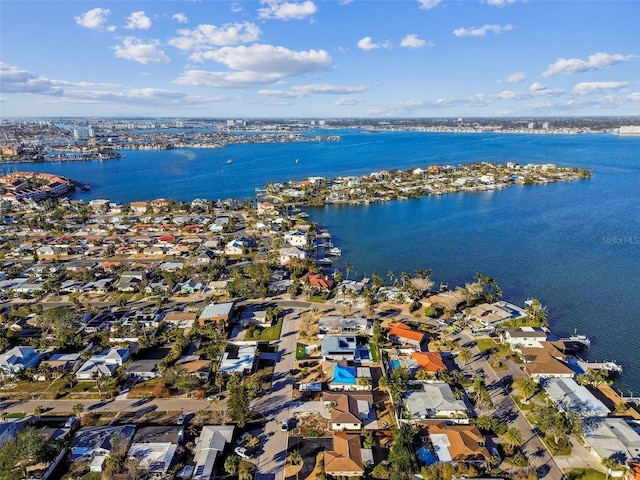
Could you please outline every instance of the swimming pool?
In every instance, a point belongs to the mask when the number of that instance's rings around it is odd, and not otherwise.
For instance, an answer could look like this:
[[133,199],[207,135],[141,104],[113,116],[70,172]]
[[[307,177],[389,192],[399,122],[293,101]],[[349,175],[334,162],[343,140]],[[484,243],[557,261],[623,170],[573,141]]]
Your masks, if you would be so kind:
[[393,370],[397,369],[401,367],[401,365],[400,361],[396,359],[392,359],[391,361],[390,359],[390,365]]
[[437,462],[438,460],[437,458],[428,448],[424,447],[420,447],[417,452],[418,456],[422,462],[426,464],[428,466],[433,464]]

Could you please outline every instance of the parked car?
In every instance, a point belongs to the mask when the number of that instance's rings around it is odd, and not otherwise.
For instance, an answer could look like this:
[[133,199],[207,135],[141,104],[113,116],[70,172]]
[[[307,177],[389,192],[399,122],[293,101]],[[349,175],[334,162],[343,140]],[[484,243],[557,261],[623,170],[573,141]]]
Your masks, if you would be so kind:
[[284,431],[288,431],[289,427],[288,420],[283,420],[281,424],[281,430]]
[[177,420],[177,425],[184,425],[184,424],[186,420],[187,416],[185,413],[181,413]]
[[237,447],[234,450],[235,453],[242,458],[247,459],[249,458],[249,455],[247,449],[244,447],[239,447],[241,446]]

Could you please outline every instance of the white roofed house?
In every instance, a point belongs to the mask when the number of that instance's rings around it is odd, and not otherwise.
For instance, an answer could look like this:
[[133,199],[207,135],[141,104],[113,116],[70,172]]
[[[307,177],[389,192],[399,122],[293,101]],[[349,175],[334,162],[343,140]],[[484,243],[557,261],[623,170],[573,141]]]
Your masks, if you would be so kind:
[[585,387],[579,384],[571,378],[543,378],[540,383],[556,406],[561,410],[567,413],[574,413],[583,418],[602,417],[606,417],[611,411]]
[[413,423],[420,420],[435,419],[445,419],[454,423],[467,424],[469,423],[467,407],[464,401],[456,399],[450,386],[445,383],[422,383],[422,389],[406,391],[402,395],[403,412],[399,421],[406,421]]
[[[622,465],[626,465],[628,461],[636,460],[640,460],[640,434],[628,423],[623,418],[615,417],[613,418],[601,418],[591,422],[585,422],[584,432],[583,436],[587,445],[590,447],[591,453],[599,459],[612,458]],[[623,472],[613,471],[610,476],[622,476]]]
[[17,346],[0,354],[0,374],[11,376],[13,376],[26,369],[32,367],[36,367],[41,361],[41,355],[30,346]]
[[128,458],[136,459],[147,474],[149,478],[163,479],[167,478],[169,470],[173,465],[179,453],[179,447],[185,442],[184,427],[164,426],[151,426],[142,428],[137,432],[127,453]]
[[291,246],[293,247],[287,247],[280,249],[279,254],[279,261],[281,265],[288,265],[292,259],[296,259],[303,260],[307,258],[307,252],[297,247]]
[[113,348],[105,351],[98,355],[95,355],[85,362],[76,373],[76,377],[80,380],[90,380],[100,376],[106,376],[111,377],[119,367],[121,367],[130,356],[130,352],[128,348],[122,349]]
[[305,248],[308,244],[308,237],[307,233],[299,230],[295,230],[293,231],[289,231],[284,234],[284,239],[285,243],[292,246]]
[[548,337],[548,333],[544,328],[524,327],[520,327],[518,328],[505,328],[501,333],[501,337],[502,343],[510,345],[511,349],[519,351],[523,348],[543,348],[544,344],[540,342],[545,342]]
[[232,425],[205,425],[202,429],[201,433],[196,442],[195,450],[195,455],[193,459],[194,469],[191,480],[208,480],[213,477],[218,467],[218,458],[223,451],[226,444],[231,442],[233,438],[233,432],[235,427]]

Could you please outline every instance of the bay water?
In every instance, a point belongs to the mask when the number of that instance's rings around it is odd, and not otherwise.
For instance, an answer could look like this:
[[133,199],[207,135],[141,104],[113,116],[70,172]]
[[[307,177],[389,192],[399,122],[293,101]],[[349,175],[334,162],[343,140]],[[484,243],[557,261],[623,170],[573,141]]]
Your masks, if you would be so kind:
[[321,131],[317,134],[340,134],[342,141],[235,145],[219,149],[180,149],[164,151],[122,151],[122,159],[105,161],[3,165],[4,171],[31,170],[55,173],[93,185],[91,192],[73,194],[85,200],[100,197],[122,202],[168,198],[189,201],[197,198],[216,199],[253,197],[257,186],[313,176],[330,177],[365,174],[384,169],[409,169],[431,165],[479,162],[553,163],[590,169],[594,174],[590,180],[531,186],[516,186],[490,192],[454,194],[380,204],[309,208],[310,217],[331,231],[334,244],[342,249],[343,254],[334,265],[342,269],[347,261],[352,267],[350,278],[369,276],[375,271],[387,280],[387,272],[412,272],[416,268],[432,268],[435,281],[454,286],[472,281],[477,271],[495,278],[503,291],[503,299],[521,304],[528,298],[538,298],[548,309],[552,329],[558,333],[580,333],[588,335],[593,344],[584,357],[595,361],[614,360],[625,368],[615,387],[624,394],[640,394],[640,137],[623,137],[607,134],[548,135],[393,132],[373,133],[353,129],[341,131]]

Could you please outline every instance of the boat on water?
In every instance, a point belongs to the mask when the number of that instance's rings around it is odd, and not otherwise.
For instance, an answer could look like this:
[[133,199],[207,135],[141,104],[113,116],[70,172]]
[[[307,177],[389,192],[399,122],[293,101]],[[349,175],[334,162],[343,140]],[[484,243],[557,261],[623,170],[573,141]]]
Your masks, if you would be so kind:
[[336,256],[341,256],[341,249],[337,247],[330,247],[328,250],[329,255]]
[[232,159],[228,159],[226,162],[228,164],[230,164],[234,161]]
[[297,159],[295,161],[296,165],[298,163],[300,163],[300,161],[301,160]]
[[330,258],[326,257],[324,257],[319,259],[315,262],[319,265],[324,266],[330,266],[334,263],[333,262]]

